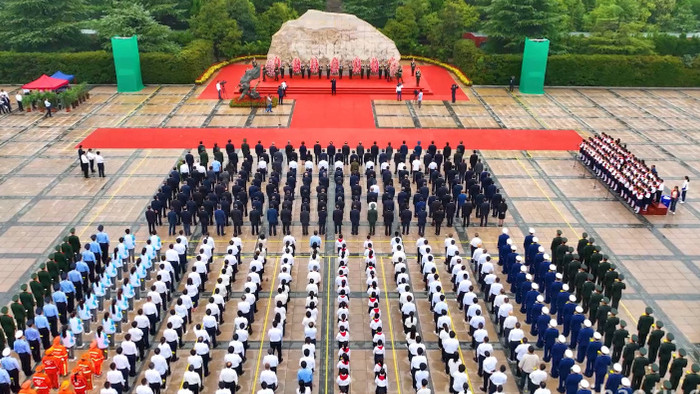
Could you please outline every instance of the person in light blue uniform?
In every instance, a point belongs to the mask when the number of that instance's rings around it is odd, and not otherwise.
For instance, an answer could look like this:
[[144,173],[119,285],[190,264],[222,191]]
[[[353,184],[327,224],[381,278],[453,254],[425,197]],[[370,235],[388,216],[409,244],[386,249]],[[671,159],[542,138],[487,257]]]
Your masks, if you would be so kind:
[[101,223],[97,228],[98,232],[96,235],[96,240],[100,247],[101,251],[101,259],[103,264],[106,264],[107,259],[109,256],[109,246],[110,242],[108,234],[104,231],[104,227]]
[[35,363],[41,362],[42,358],[41,346],[40,337],[40,333],[36,327],[34,320],[27,320],[27,327],[24,331],[24,335],[31,349],[31,353]]
[[8,371],[3,368],[0,367],[0,393],[5,394],[9,394],[11,390],[12,379],[11,378],[8,372]]
[[5,348],[2,352],[2,359],[0,359],[0,364],[4,370],[8,373],[11,379],[11,387],[13,392],[17,393],[20,389],[20,378],[19,373],[20,367],[19,363],[15,358],[11,357],[11,348]]
[[50,323],[48,319],[44,313],[44,309],[46,305],[42,308],[37,308],[35,317],[34,322],[35,326],[38,331],[40,335],[41,342],[44,350],[48,349],[51,345],[52,338],[50,328]]
[[18,330],[15,334],[15,340],[13,345],[13,349],[20,359],[23,372],[28,377],[32,375],[33,371],[31,359],[31,348],[29,344],[25,338],[22,330]]
[[58,317],[60,321],[63,325],[67,324],[68,320],[68,299],[66,293],[63,292],[59,284],[54,284],[54,291],[51,296],[58,310]]
[[58,323],[60,318],[60,314],[59,310],[52,297],[46,297],[45,302],[43,309],[43,312],[50,324],[51,333],[52,337],[58,336]]
[[71,264],[71,269],[67,274],[67,279],[73,284],[73,288],[75,293],[76,300],[80,300],[83,299],[83,295],[84,285],[83,278],[81,274],[77,269],[75,264]]

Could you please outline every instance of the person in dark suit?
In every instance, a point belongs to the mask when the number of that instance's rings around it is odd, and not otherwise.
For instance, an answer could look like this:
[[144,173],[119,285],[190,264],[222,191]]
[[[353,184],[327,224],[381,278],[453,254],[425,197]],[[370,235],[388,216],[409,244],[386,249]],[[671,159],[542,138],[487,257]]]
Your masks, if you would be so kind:
[[181,213],[181,221],[183,228],[185,236],[190,236],[191,234],[191,230],[192,220],[193,218],[192,213],[188,208],[184,208]]
[[318,216],[319,234],[324,235],[326,231],[327,213],[325,206],[323,206],[318,212]]
[[208,233],[208,227],[210,220],[210,216],[203,206],[198,213],[198,215],[202,231],[202,235]]
[[342,231],[343,211],[338,204],[337,206],[336,204],[336,208],[333,212],[332,218],[334,223],[334,231],[337,235],[338,234],[342,233]]
[[300,220],[302,227],[302,233],[304,236],[308,235],[308,230],[310,219],[310,212],[307,210],[302,210],[300,214]]
[[249,218],[251,226],[251,234],[254,235],[259,235],[259,228],[261,219],[261,215],[260,211],[256,208],[253,208],[249,213]]
[[148,229],[149,233],[155,231],[156,231],[156,221],[157,217],[156,212],[151,208],[153,207],[148,207],[146,213],[145,211],[145,215],[148,225]]
[[169,225],[169,230],[168,235],[172,236],[176,235],[176,227],[178,219],[178,216],[176,211],[171,207],[170,211],[168,212],[167,217]]
[[394,215],[394,210],[384,209],[383,213],[383,217],[385,228],[385,235],[388,236],[391,234],[393,225]]
[[235,207],[234,207],[231,212],[231,217],[234,228],[234,233],[239,234],[243,233],[242,232],[243,218],[243,213],[239,208]]
[[336,79],[334,78],[332,79],[331,80],[331,93],[332,95],[336,95],[336,90],[337,86]]
[[480,226],[487,226],[488,222],[488,217],[490,213],[490,204],[487,200],[483,200],[480,205],[479,213],[480,221]]
[[355,208],[353,208],[350,212],[350,219],[352,227],[351,235],[358,235],[359,233],[359,229],[360,213],[359,209]]
[[288,208],[283,208],[280,213],[280,215],[283,227],[283,234],[287,234],[291,231],[290,228],[292,220],[292,211],[291,209],[287,207]]
[[411,211],[407,208],[406,208],[401,211],[400,216],[402,227],[402,233],[403,235],[407,235],[409,234],[409,230],[410,224],[412,217],[413,216]]
[[217,235],[221,235],[219,236],[225,235],[225,227],[227,220],[227,218],[224,212],[221,208],[221,206],[218,206],[214,213],[214,217],[216,225],[217,233]]

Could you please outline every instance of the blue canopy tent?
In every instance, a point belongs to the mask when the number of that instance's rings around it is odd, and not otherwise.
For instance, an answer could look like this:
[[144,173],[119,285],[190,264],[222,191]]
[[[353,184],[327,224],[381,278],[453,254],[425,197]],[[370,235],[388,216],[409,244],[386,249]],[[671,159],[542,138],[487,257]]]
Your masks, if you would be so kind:
[[51,75],[52,78],[67,80],[70,82],[72,82],[74,78],[74,75],[70,75],[62,73],[61,71],[58,71]]

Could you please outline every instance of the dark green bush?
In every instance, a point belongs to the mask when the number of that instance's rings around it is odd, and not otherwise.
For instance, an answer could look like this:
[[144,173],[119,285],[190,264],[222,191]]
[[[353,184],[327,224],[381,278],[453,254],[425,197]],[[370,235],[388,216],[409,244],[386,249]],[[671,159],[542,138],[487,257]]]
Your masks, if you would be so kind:
[[[19,84],[30,82],[43,74],[49,75],[58,70],[75,75],[77,82],[86,82],[92,84],[116,84],[116,79],[112,54],[104,51],[93,52],[61,53],[30,53],[0,52],[0,82]],[[214,62],[213,49],[210,42],[202,40],[194,40],[177,54],[151,53],[144,53],[140,55],[143,82],[152,84],[161,83],[191,83]]]

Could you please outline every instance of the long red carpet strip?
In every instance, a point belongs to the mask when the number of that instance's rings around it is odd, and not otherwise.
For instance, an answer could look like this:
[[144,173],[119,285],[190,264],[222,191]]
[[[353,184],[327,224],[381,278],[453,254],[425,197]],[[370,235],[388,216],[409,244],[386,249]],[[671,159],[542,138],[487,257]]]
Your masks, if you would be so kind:
[[201,140],[208,146],[212,146],[216,142],[222,147],[229,138],[238,146],[245,137],[252,146],[259,140],[267,147],[274,141],[278,146],[284,146],[289,139],[296,147],[304,140],[307,146],[312,146],[316,140],[325,145],[332,141],[338,146],[347,141],[352,147],[361,141],[365,146],[369,146],[375,141],[382,147],[388,142],[397,147],[404,139],[411,146],[420,140],[425,147],[433,140],[439,147],[448,142],[454,145],[463,140],[468,149],[499,150],[576,150],[582,138],[573,130],[527,130],[505,129],[387,129],[365,128],[307,128],[257,128],[253,129],[231,128],[99,128],[80,143],[86,147],[143,149],[154,148],[175,148],[184,149],[196,147]]

